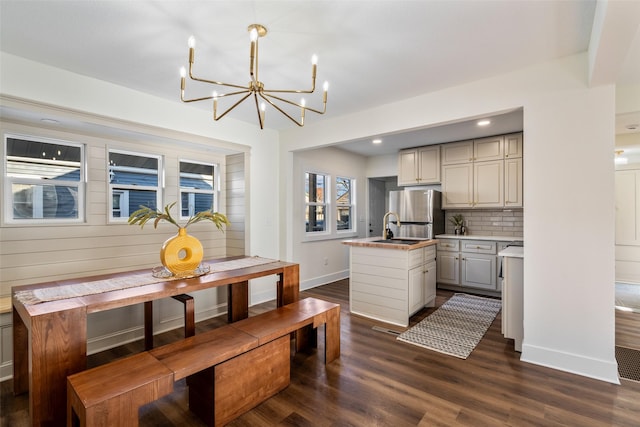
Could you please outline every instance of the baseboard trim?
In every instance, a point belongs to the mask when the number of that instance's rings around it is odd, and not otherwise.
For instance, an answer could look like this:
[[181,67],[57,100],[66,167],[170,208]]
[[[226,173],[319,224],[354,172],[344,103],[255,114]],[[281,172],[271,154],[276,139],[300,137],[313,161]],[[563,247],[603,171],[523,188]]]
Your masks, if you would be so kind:
[[614,351],[612,350],[612,360],[597,359],[537,346],[531,345],[524,342],[522,348],[521,361],[599,380],[619,385],[618,369]]

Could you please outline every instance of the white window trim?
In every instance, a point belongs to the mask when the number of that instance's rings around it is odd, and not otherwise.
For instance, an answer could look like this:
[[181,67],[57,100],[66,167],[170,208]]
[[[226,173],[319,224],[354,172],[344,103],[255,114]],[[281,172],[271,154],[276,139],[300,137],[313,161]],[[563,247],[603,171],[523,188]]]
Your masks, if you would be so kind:
[[[107,222],[110,224],[118,224],[127,223],[129,216],[132,212],[129,212],[129,215],[121,217],[113,217],[113,190],[156,190],[156,205],[158,209],[162,210],[164,206],[162,202],[165,185],[164,184],[164,163],[162,155],[139,152],[107,147],[106,160],[107,206]],[[123,185],[114,186],[111,182],[110,176],[111,167],[109,164],[110,153],[116,153],[135,156],[154,158],[158,160],[158,182],[157,186]],[[126,169],[126,167],[119,167],[122,169]]]
[[[2,169],[1,173],[4,181],[3,196],[2,224],[9,226],[33,226],[56,225],[85,224],[86,205],[87,171],[86,149],[85,144],[77,142],[29,135],[16,133],[5,133],[3,138],[2,157]],[[60,180],[43,182],[42,180],[30,178],[17,178],[8,176],[7,167],[8,158],[7,149],[7,140],[10,138],[27,140],[46,143],[72,146],[80,149],[80,181],[66,181]],[[13,208],[14,204],[12,186],[15,183],[35,185],[42,184],[49,185],[58,184],[64,186],[70,186],[77,187],[78,195],[77,218],[35,218],[29,219],[25,218],[13,219]]]

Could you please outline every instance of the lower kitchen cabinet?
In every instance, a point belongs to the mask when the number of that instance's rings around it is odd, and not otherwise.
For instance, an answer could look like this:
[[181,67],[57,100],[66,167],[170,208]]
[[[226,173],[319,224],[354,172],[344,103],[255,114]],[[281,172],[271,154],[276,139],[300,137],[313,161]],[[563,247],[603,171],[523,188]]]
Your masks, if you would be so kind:
[[438,238],[439,242],[437,248],[437,283],[445,287],[456,290],[472,289],[476,292],[483,293],[494,296],[499,296],[501,283],[498,279],[499,272],[498,265],[497,249],[499,242],[486,240],[452,239]]
[[496,290],[497,281],[496,272],[496,255],[472,254],[467,254],[463,253],[461,260],[461,285],[465,286],[492,290]]

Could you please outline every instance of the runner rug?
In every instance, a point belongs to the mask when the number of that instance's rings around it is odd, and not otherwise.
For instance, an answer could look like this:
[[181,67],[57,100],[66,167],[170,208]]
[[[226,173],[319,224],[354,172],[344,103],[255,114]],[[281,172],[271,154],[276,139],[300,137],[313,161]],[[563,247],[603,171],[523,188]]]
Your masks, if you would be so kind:
[[[88,282],[83,282],[66,285],[45,287],[31,290],[19,290],[15,292],[15,297],[25,305],[32,305],[41,303],[90,295],[136,287],[173,280],[177,280],[180,278],[159,278],[155,277],[149,272],[144,272],[125,276]],[[206,263],[208,273],[213,273],[238,269],[278,262],[278,260],[256,257],[248,257],[215,263]]]
[[480,297],[464,294],[455,294],[439,308],[419,323],[398,336],[398,340],[456,357],[466,359],[481,340],[501,308],[501,300]]

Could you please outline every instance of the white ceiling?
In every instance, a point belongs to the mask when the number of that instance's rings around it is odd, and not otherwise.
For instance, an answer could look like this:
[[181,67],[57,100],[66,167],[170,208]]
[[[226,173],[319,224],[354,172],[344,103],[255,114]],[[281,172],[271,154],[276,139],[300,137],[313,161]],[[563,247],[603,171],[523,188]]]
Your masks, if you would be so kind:
[[[0,49],[8,53],[179,102],[179,68],[188,64],[187,38],[193,34],[197,40],[195,74],[203,78],[246,85],[248,81],[249,44],[247,26],[253,23],[265,24],[269,33],[260,42],[260,78],[267,88],[307,89],[310,84],[310,56],[318,54],[318,87],[325,80],[330,82],[326,116],[307,113],[306,122],[338,116],[510,71],[536,63],[586,51],[589,45],[596,4],[594,0],[530,1],[473,0],[465,1],[347,1],[27,1],[0,0]],[[475,136],[469,123],[384,136],[385,143],[372,148],[369,141],[351,141],[351,150],[373,155],[424,142],[462,139]],[[640,84],[640,36],[639,32],[617,80],[618,84]],[[257,123],[255,106],[246,101],[228,116],[253,124]],[[512,129],[516,123],[522,124],[521,111],[494,118],[493,135],[499,129]],[[276,111],[267,109],[266,126],[277,129],[296,126]],[[187,96],[209,96],[212,89],[188,84]],[[320,106],[321,96],[319,92],[306,98],[309,106]],[[202,108],[211,109],[211,102],[202,102]]]

